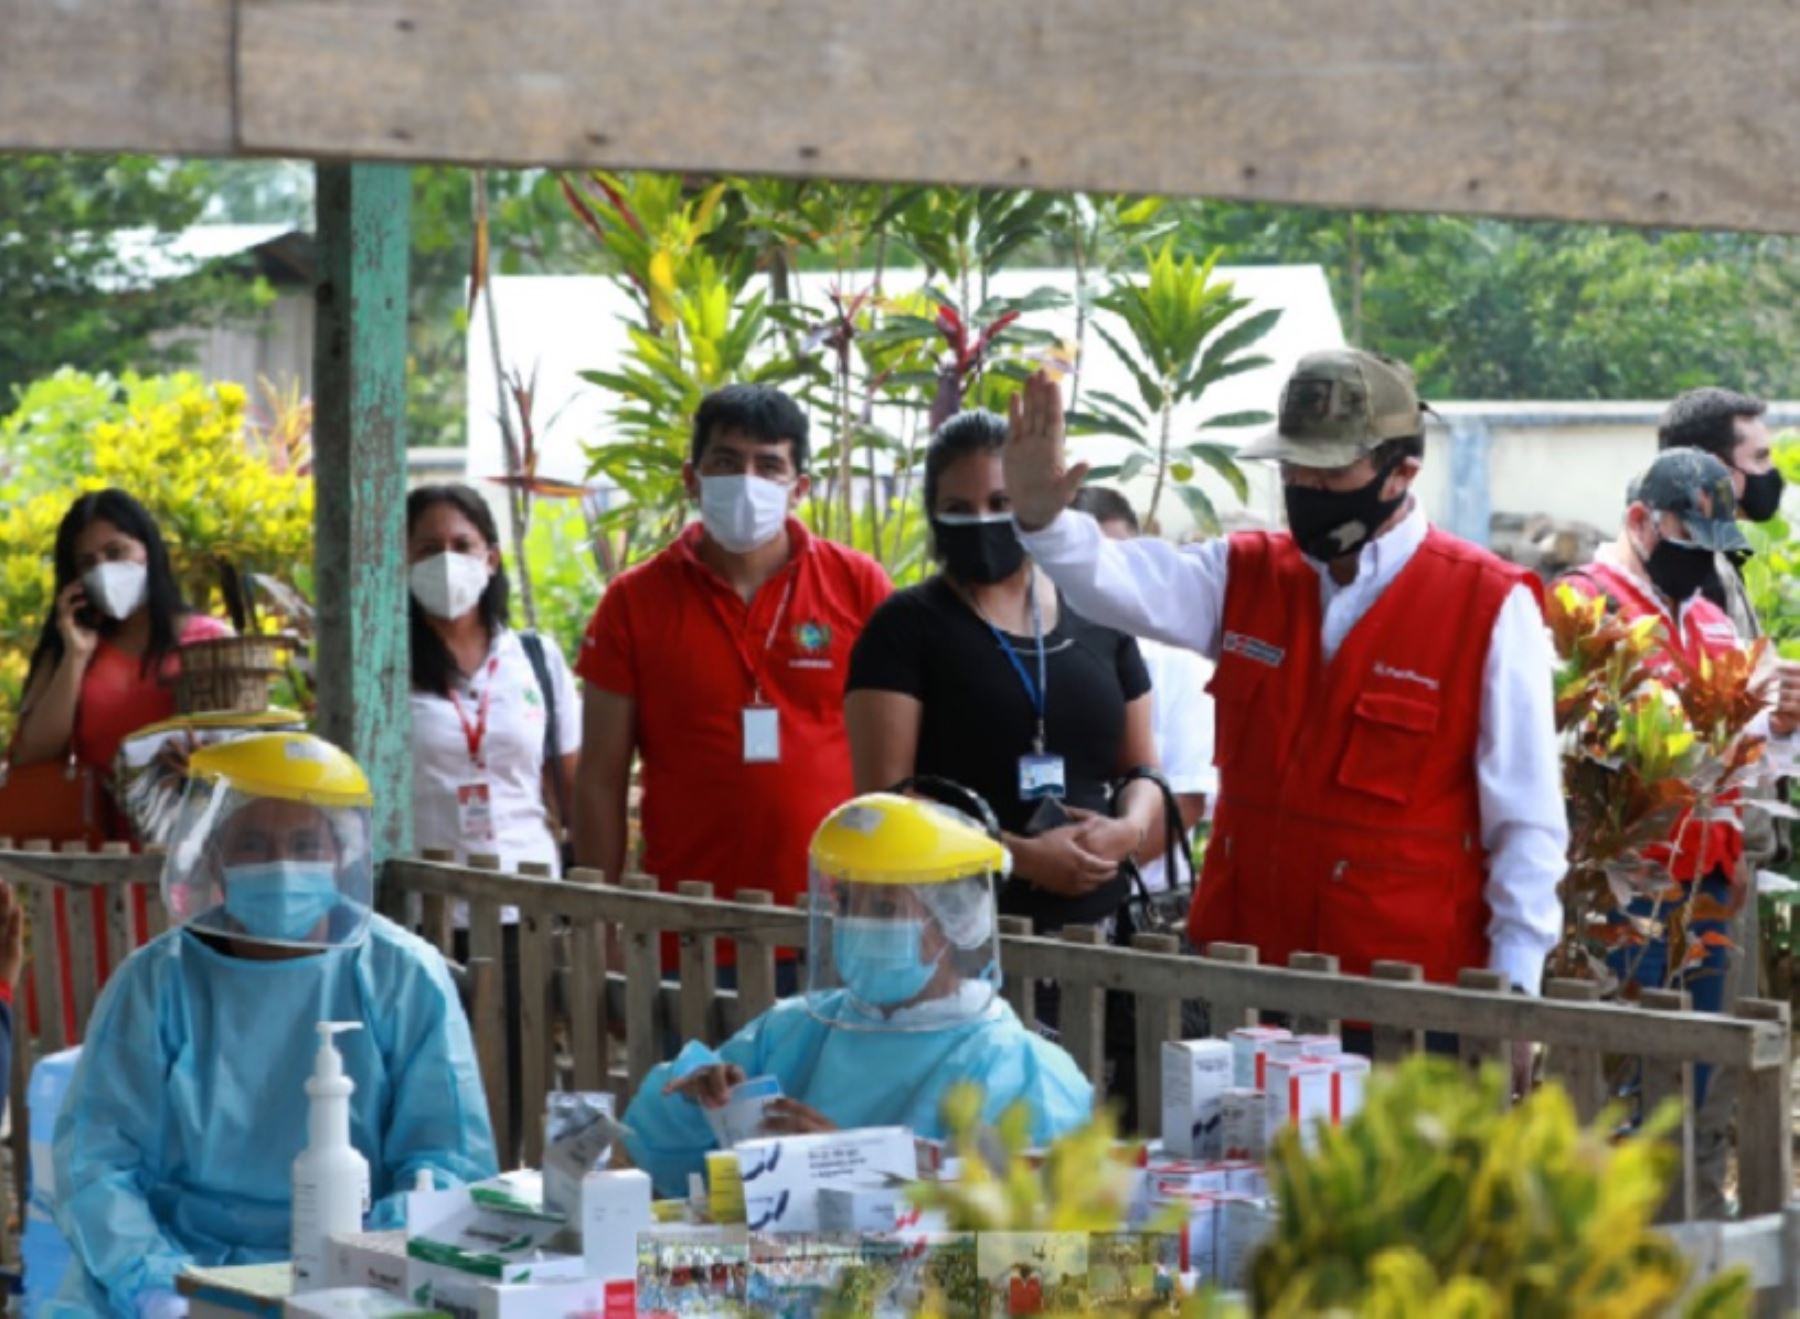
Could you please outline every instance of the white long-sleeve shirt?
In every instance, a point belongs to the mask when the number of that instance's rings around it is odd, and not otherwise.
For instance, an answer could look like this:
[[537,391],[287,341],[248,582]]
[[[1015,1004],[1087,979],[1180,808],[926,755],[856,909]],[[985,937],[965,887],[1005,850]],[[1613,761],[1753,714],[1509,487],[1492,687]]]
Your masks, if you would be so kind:
[[[1568,839],[1553,702],[1554,658],[1537,604],[1523,585],[1509,595],[1496,618],[1484,669],[1477,766],[1482,843],[1488,854],[1490,967],[1530,993],[1539,991],[1545,959],[1562,935],[1562,907],[1555,890],[1566,869]],[[1215,662],[1219,658],[1230,549],[1224,538],[1180,548],[1154,538],[1109,541],[1089,515],[1066,511],[1044,530],[1019,535],[1033,558],[1049,574],[1074,609],[1094,622],[1196,651]],[[1362,549],[1353,582],[1340,587],[1321,564],[1310,560],[1321,582],[1323,652],[1328,660],[1422,545],[1428,522],[1416,505],[1397,525]]]

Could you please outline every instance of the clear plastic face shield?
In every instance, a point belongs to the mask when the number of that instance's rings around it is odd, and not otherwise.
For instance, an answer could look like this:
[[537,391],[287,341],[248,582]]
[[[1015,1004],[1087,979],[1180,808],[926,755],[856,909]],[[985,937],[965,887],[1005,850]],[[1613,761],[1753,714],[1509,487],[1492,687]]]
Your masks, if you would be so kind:
[[816,1016],[847,1028],[909,1030],[934,1029],[983,1016],[1000,990],[999,946],[991,875],[927,884],[858,883],[813,870],[811,879],[808,979],[808,1001]]
[[374,890],[369,813],[363,806],[321,806],[308,801],[246,794],[223,780],[190,779],[171,836],[162,878],[162,896],[171,921],[202,933],[287,948],[316,951],[360,945],[368,930]]

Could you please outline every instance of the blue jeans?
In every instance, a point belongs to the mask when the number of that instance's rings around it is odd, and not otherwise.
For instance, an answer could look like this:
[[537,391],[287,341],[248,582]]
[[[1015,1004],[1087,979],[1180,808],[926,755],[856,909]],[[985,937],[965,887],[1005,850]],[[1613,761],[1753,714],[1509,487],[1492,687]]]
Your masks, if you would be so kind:
[[[1722,1010],[1727,986],[1730,948],[1710,945],[1703,956],[1670,974],[1667,937],[1653,940],[1644,945],[1616,948],[1607,955],[1608,966],[1617,974],[1642,988],[1668,988],[1688,991],[1695,1010],[1716,1013]],[[1715,870],[1697,884],[1687,885],[1683,903],[1691,902],[1697,892],[1724,906],[1730,899],[1730,886],[1723,872]],[[1642,918],[1658,915],[1665,918],[1682,904],[1639,898],[1628,905],[1629,914]],[[1690,943],[1706,933],[1726,934],[1727,922],[1715,920],[1689,922],[1688,935]],[[1698,1065],[1695,1070],[1695,1108],[1704,1101],[1710,1077],[1711,1065]],[[1609,923],[1622,924],[1625,919],[1615,913]]]

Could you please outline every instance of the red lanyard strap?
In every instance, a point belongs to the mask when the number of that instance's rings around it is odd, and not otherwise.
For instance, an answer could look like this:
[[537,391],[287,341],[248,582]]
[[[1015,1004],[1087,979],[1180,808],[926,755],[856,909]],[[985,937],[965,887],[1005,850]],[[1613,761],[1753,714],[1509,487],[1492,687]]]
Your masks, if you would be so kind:
[[486,667],[486,680],[479,697],[476,721],[471,723],[456,692],[455,685],[451,685],[448,695],[463,730],[471,760],[477,769],[485,769],[482,750],[487,730],[491,698],[498,661],[498,656],[490,658]]
[[753,702],[758,705],[767,704],[763,695],[762,672],[770,652],[779,633],[793,593],[795,579],[799,571],[799,565],[795,564],[788,573],[782,594],[759,655],[752,657],[741,629],[736,626],[722,605],[709,588],[708,601],[730,637],[753,687]]

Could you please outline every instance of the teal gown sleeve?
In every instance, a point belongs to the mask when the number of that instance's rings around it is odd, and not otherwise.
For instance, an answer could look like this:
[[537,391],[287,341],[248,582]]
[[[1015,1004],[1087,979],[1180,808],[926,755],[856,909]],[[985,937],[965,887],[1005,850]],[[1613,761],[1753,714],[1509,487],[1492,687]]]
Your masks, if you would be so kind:
[[656,1065],[647,1075],[625,1114],[626,1148],[634,1166],[650,1174],[657,1197],[680,1198],[687,1196],[689,1174],[704,1171],[705,1155],[718,1147],[701,1105],[685,1096],[663,1094],[664,1086],[698,1068],[716,1062],[736,1063],[749,1078],[763,1073],[765,1015],[748,1023],[716,1051],[697,1041],[690,1041],[673,1061]]
[[458,1185],[491,1177],[497,1172],[496,1148],[468,1022],[440,957],[396,958],[395,984],[373,986],[373,1002],[392,1004],[393,1024],[386,1044],[393,1081],[393,1111],[382,1136],[382,1174],[376,1174],[375,1190],[383,1192],[372,1207],[369,1230],[387,1230],[404,1226],[404,1195],[414,1189],[420,1171],[430,1173],[436,1186]]
[[104,990],[89,1023],[82,1054],[57,1122],[53,1144],[59,1226],[70,1244],[76,1267],[84,1268],[117,1313],[136,1315],[139,1299],[147,1292],[171,1288],[188,1257],[162,1230],[146,1198],[147,1171],[161,1130],[161,1108],[168,1092],[167,1075],[174,1061],[168,1051],[157,1000],[157,961],[135,957],[123,964]]

